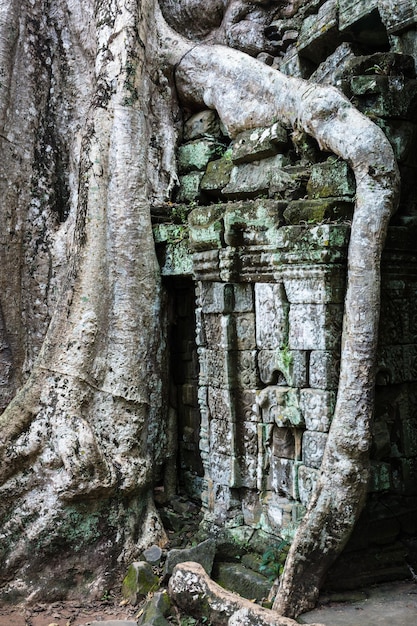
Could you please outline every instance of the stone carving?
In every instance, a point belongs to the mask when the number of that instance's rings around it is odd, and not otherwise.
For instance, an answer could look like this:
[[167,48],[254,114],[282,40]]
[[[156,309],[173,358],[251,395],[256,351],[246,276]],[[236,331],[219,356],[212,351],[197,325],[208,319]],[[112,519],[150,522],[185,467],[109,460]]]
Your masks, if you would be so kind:
[[274,423],[280,427],[290,426],[297,427],[304,425],[304,419],[301,413],[299,405],[299,393],[297,389],[286,387],[271,386],[259,392],[257,399],[260,408],[261,420],[265,423]]
[[265,349],[269,350],[278,348],[282,348],[288,344],[288,318],[289,306],[284,287],[282,283],[255,283],[255,304],[256,326],[256,341],[258,349]]

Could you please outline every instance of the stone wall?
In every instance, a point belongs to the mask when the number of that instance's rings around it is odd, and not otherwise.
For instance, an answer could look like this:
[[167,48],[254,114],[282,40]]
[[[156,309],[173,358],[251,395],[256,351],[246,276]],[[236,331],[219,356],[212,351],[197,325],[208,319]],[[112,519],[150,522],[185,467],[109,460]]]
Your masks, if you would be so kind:
[[[313,140],[274,121],[269,127],[245,132],[231,142],[213,111],[201,111],[187,117],[178,157],[180,184],[174,204],[154,208],[155,236],[163,276],[189,276],[195,283],[195,352],[198,356],[199,382],[187,381],[187,393],[198,398],[199,412],[188,425],[188,454],[201,461],[204,475],[192,471],[193,462],[186,467],[189,493],[200,492],[206,522],[212,530],[225,529],[238,540],[269,543],[277,536],[291,537],[307,505],[318,475],[336,398],[348,243],[355,191],[354,179],[346,163],[321,151]],[[385,131],[395,150],[402,174],[401,208],[392,221],[382,265],[382,298],[371,478],[367,505],[351,541],[328,580],[339,580],[345,586],[409,575],[406,558],[411,558],[417,529],[417,337],[416,162],[417,82],[415,78],[417,9],[415,2],[404,2],[398,12],[391,1],[304,2],[293,16],[272,22],[270,36],[283,43],[274,59],[264,54],[262,60],[290,73],[337,85]],[[186,418],[177,407],[179,423]]]

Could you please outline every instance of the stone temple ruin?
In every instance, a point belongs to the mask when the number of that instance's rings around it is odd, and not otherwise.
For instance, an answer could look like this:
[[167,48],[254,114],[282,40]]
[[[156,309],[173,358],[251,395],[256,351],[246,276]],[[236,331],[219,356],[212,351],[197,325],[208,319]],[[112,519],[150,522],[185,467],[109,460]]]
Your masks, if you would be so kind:
[[[173,204],[153,208],[154,234],[166,291],[167,322],[171,359],[170,415],[178,430],[178,480],[183,490],[202,503],[205,522],[210,528],[223,528],[240,541],[256,541],[260,537],[291,536],[303,515],[318,474],[336,399],[348,243],[356,184],[346,163],[322,151],[312,139],[274,122],[270,127],[244,132],[231,143],[213,111],[184,112],[183,143],[178,147],[179,185]],[[289,74],[336,86],[383,129],[393,145],[401,171],[402,189],[400,208],[391,225],[382,264],[382,299],[372,456],[372,475],[366,507],[350,542],[328,577],[329,586],[335,577],[346,586],[410,575],[407,563],[417,532],[417,127],[417,3],[413,0],[313,0],[294,4],[289,16],[273,21],[268,31],[278,53],[261,55],[262,60]]]

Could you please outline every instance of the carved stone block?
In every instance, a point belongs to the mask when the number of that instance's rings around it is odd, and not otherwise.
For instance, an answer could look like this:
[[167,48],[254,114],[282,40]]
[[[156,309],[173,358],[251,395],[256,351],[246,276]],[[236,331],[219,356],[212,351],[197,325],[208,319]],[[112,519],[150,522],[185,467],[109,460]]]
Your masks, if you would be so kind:
[[241,441],[239,445],[241,452],[239,459],[240,463],[241,477],[241,486],[244,487],[256,489],[257,485],[258,446],[258,439],[257,424],[253,422],[245,422],[242,424],[237,424],[237,432],[240,433]]
[[215,483],[219,485],[232,486],[234,482],[232,457],[228,455],[222,454],[215,451],[211,450],[210,455],[210,476]]
[[241,246],[268,245],[274,243],[278,229],[283,224],[282,215],[287,203],[272,199],[261,198],[254,200],[250,200],[230,203],[226,205],[226,209],[224,217],[225,237],[225,241],[228,246],[240,247]]
[[296,448],[295,429],[290,427],[274,427],[273,432],[273,436],[271,448],[271,455],[280,458],[296,460]]
[[281,427],[291,426],[296,427],[304,426],[304,421],[299,404],[299,391],[293,388],[276,386],[270,386],[259,392],[257,399],[258,404],[260,408],[261,421],[265,423],[274,423]]
[[259,419],[259,415],[256,400],[258,390],[238,389],[235,392],[235,405],[236,419],[239,423],[246,422],[257,422]]
[[215,388],[212,386],[208,386],[208,411],[211,419],[223,420],[229,422],[235,422],[235,402],[233,392],[228,389],[223,389]]
[[294,503],[287,498],[279,495],[276,493],[271,491],[266,494],[262,501],[263,507],[263,513],[260,525],[262,530],[271,534],[280,536],[285,529],[294,529],[293,516],[293,507]]
[[398,33],[409,28],[417,23],[417,7],[414,0],[403,0],[399,3],[398,0],[378,0],[378,7],[383,21],[387,28],[389,34]]
[[234,306],[234,294],[233,285],[231,284],[219,282],[203,282],[200,287],[199,302],[203,313],[232,313]]
[[297,472],[299,463],[289,459],[282,459],[272,456],[271,459],[271,484],[272,490],[279,494],[290,498],[294,500],[298,498],[298,489]]
[[202,191],[208,195],[217,197],[221,195],[221,191],[229,182],[233,165],[229,159],[221,158],[208,163],[206,171],[202,178],[200,187]]
[[345,279],[346,273],[344,268],[332,266],[305,266],[301,267],[289,267],[285,269],[283,276],[285,289],[288,300],[291,304],[310,304],[343,303],[345,294]]
[[234,141],[232,155],[232,160],[235,164],[246,163],[266,158],[275,155],[280,148],[285,148],[288,142],[287,130],[279,123],[275,123],[271,127],[254,129],[245,131],[239,134]]
[[[224,235],[223,214],[224,210],[222,206],[208,206],[194,209],[189,215],[188,221],[189,227],[189,239],[191,248],[195,251],[212,250],[222,248],[223,244]],[[202,177],[203,173],[199,172],[187,176],[196,175]]]
[[304,506],[307,506],[313,493],[319,477],[319,472],[313,468],[302,465],[298,467],[298,482],[299,498],[301,502]]
[[210,436],[210,450],[221,455],[230,456],[232,449],[232,431],[230,422],[223,419],[211,419],[209,428]]
[[257,363],[257,352],[254,350],[241,350],[232,354],[233,358],[233,367],[237,375],[236,386],[244,389],[251,388],[258,388],[260,385]]
[[322,389],[326,390],[337,389],[339,376],[340,362],[340,355],[338,351],[329,351],[317,350],[311,352],[309,366],[309,377],[310,387]]
[[255,286],[255,304],[256,326],[256,343],[259,348],[269,350],[277,348],[282,348],[288,344],[288,320],[289,306],[282,283],[257,283]]
[[302,460],[306,466],[318,469],[320,468],[328,436],[324,433],[307,431],[303,433],[302,448]]
[[231,365],[228,352],[224,350],[215,350],[204,348],[198,348],[199,366],[199,384],[202,386],[210,386],[226,389],[233,383],[235,373]]
[[232,342],[234,349],[241,350],[252,350],[256,348],[255,331],[255,315],[252,313],[247,313],[243,314],[237,314],[233,316],[231,323],[234,327],[234,330]]
[[206,346],[210,349],[215,349],[222,348],[227,349],[231,346],[233,334],[233,330],[231,320],[231,316],[218,314],[204,314],[202,318],[204,333],[206,340]]
[[279,385],[295,387],[306,387],[308,383],[307,352],[294,350],[277,349],[275,350],[260,350],[258,354],[258,364],[260,377],[263,383],[268,384],[276,383]]
[[289,319],[289,348],[292,350],[330,350],[335,348],[339,345],[341,335],[343,311],[341,305],[334,305],[308,304],[300,305],[294,304],[290,306]]
[[248,526],[254,528],[258,527],[260,522],[262,511],[262,507],[259,498],[258,494],[252,490],[248,489],[248,490],[243,491],[242,498],[242,509],[244,517],[244,523]]
[[220,280],[219,254],[220,250],[203,250],[199,252],[194,251],[192,257],[194,274],[197,281],[202,281],[207,282],[211,281],[216,282]]
[[233,285],[233,293],[234,301],[233,309],[234,313],[249,313],[253,312],[253,290],[252,285],[243,283],[238,283]]
[[328,432],[330,427],[331,422],[334,411],[336,399],[336,394],[331,391],[327,391],[316,389],[302,389],[300,392],[300,407],[305,420],[306,428],[311,431]]

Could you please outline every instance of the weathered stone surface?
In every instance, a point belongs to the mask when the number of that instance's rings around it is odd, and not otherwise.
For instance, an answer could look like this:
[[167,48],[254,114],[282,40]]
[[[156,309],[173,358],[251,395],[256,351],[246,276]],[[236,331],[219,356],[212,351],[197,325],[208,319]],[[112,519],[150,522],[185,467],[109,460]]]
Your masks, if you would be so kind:
[[181,145],[178,149],[178,165],[180,173],[185,174],[192,171],[204,171],[206,168],[208,163],[215,155],[219,145],[217,142],[212,139],[200,139]]
[[223,223],[223,206],[212,206],[202,208],[194,209],[189,216],[189,235],[191,247],[195,250],[209,250],[223,247],[224,226]]
[[340,27],[342,30],[350,26],[366,15],[370,13],[373,9],[377,8],[379,3],[378,0],[339,0],[339,13]]
[[240,620],[253,620],[246,623],[261,626],[295,626],[296,622],[291,619],[279,616],[275,612],[261,607],[231,592],[225,590],[210,579],[199,565],[192,563],[182,564],[177,566],[169,583],[169,593],[172,598],[184,611],[197,617],[207,617],[210,621],[219,625],[227,625],[235,612],[243,610],[234,621],[234,625],[245,623]]
[[310,171],[307,167],[299,165],[285,167],[275,169],[272,173],[269,188],[269,196],[278,198],[284,200],[294,200],[304,197],[306,193],[306,185],[310,175]]
[[313,224],[320,223],[327,220],[334,221],[349,220],[352,218],[354,206],[350,197],[339,197],[337,198],[326,198],[311,200],[295,200],[290,202],[283,215],[287,224],[299,224],[304,222],[308,224]]
[[149,563],[142,561],[132,563],[128,570],[127,574],[122,583],[122,594],[124,598],[134,605],[143,598],[147,596],[148,593],[156,590],[159,585],[159,578],[153,571],[152,567]]
[[222,190],[225,197],[229,199],[241,199],[257,197],[263,194],[267,194],[274,170],[288,164],[288,158],[281,155],[276,156],[265,159],[259,162],[246,163],[233,167],[229,184]]
[[236,593],[245,598],[259,602],[263,599],[267,598],[271,585],[267,579],[259,573],[252,570],[239,563],[221,562],[216,565],[216,581],[219,585],[228,590]]
[[210,575],[213,565],[216,548],[216,542],[212,539],[208,539],[203,542],[193,547],[185,549],[174,549],[169,551],[165,565],[164,574],[166,578],[172,574],[174,569],[177,565],[188,561],[192,561],[198,565],[200,569]]
[[230,454],[232,447],[232,430],[229,421],[218,419],[212,419],[210,422],[210,449],[216,451],[216,453],[226,456]]
[[289,338],[288,343],[290,350],[326,350],[336,348],[340,342],[343,312],[341,305],[303,304],[291,304],[289,314]]
[[376,492],[387,491],[391,488],[392,484],[391,467],[389,463],[379,462],[373,462],[371,464],[370,479],[368,485],[368,492]]
[[234,315],[231,321],[234,331],[231,343],[234,349],[241,350],[252,350],[256,348],[255,329],[255,313],[243,313]]
[[309,366],[309,383],[312,388],[317,388],[326,390],[337,389],[338,383],[340,364],[340,356],[338,351],[333,351],[315,350],[311,352]]
[[246,246],[270,244],[275,242],[277,230],[283,223],[282,217],[286,204],[279,201],[262,198],[252,201],[242,201],[227,204],[224,216],[225,234],[225,242],[230,246]]
[[314,199],[318,198],[341,197],[353,196],[355,193],[355,183],[353,174],[346,162],[335,158],[329,158],[326,162],[313,165],[311,169],[311,174],[307,184],[307,190],[309,197]]
[[256,327],[256,343],[258,348],[263,349],[267,349],[284,348],[288,343],[288,320],[289,306],[284,288],[282,283],[255,283],[255,305]]
[[302,445],[302,460],[306,466],[319,469],[323,458],[324,451],[327,441],[327,434],[318,432],[306,431],[303,436]]
[[275,386],[269,386],[259,392],[257,399],[258,404],[260,408],[261,420],[265,423],[271,423],[275,422],[279,427],[291,426],[298,427],[304,425],[304,420],[299,407],[299,391],[295,388]]
[[233,144],[232,155],[232,160],[234,164],[246,163],[262,159],[273,156],[281,149],[285,148],[288,142],[287,130],[277,122],[270,127],[253,129],[245,131],[237,136]]
[[367,114],[371,114],[383,118],[390,117],[413,121],[414,105],[417,94],[417,80],[406,79],[402,76],[386,76],[378,75],[376,76],[357,76],[352,78],[350,82],[350,87],[355,97],[355,104],[359,110]]
[[230,158],[222,157],[222,158],[209,162],[204,175],[201,180],[201,190],[211,196],[213,195],[220,196],[223,189],[229,183],[233,164]]
[[300,463],[290,459],[284,459],[271,456],[271,487],[275,492],[288,497],[294,500],[297,500],[299,496],[298,489],[298,476],[297,474]]
[[390,142],[399,163],[414,167],[417,165],[417,159],[415,147],[417,140],[417,125],[411,121],[399,120],[386,120],[378,117],[375,121],[383,130]]
[[181,276],[192,275],[193,271],[193,264],[191,251],[188,236],[188,230],[185,225],[171,224],[159,224],[154,226],[153,230],[155,242],[157,245],[157,253],[162,275],[168,276],[183,275]]
[[284,349],[276,349],[274,350],[260,350],[258,353],[258,363],[260,379],[266,384],[276,383],[280,385],[295,387],[306,387],[308,379],[307,351],[300,351]]
[[232,313],[234,306],[234,296],[233,285],[225,283],[215,282],[201,284],[199,299],[201,308],[203,313]]
[[157,545],[153,545],[143,551],[143,556],[144,560],[152,565],[158,564],[161,560],[162,556],[162,549]]
[[169,626],[170,623],[165,618],[169,613],[171,606],[171,602],[167,592],[165,591],[154,593],[152,596],[143,608],[143,612],[137,622],[138,626]]
[[305,506],[307,506],[309,502],[318,480],[319,476],[319,472],[315,469],[308,467],[302,464],[298,469],[298,484],[299,496],[301,503]]
[[379,10],[384,23],[386,26],[389,34],[398,33],[409,28],[417,23],[417,9],[414,0],[403,0],[400,3],[395,0],[379,0],[378,5]]
[[285,290],[288,301],[292,304],[314,304],[341,303],[344,301],[345,289],[345,270],[339,266],[326,265],[314,266],[304,266],[298,267],[287,267],[283,273],[283,277]]
[[222,134],[220,128],[220,122],[217,113],[213,110],[206,109],[193,115],[184,123],[183,134],[183,139],[185,142],[208,136],[207,135],[217,138],[220,138]]
[[336,0],[327,0],[319,9],[317,15],[312,15],[304,19],[297,45],[298,49],[314,61],[319,62],[323,60],[332,49],[332,44],[337,38],[338,16],[337,14],[338,4]]
[[315,389],[304,389],[300,391],[300,407],[304,417],[307,429],[311,431],[328,432],[330,427],[331,421],[335,407],[336,397],[334,392]]
[[196,171],[179,177],[179,189],[176,195],[176,201],[179,203],[190,203],[197,202],[201,199],[200,186],[201,180],[204,174],[203,172],[198,172]]
[[301,460],[301,444],[302,430],[291,427],[274,427],[271,446],[271,455],[279,458],[295,460]]
[[229,389],[224,389],[214,388],[211,382],[207,389],[208,391],[208,407],[211,419],[215,419],[224,420],[228,422],[236,422],[234,409],[235,399],[234,391]]

